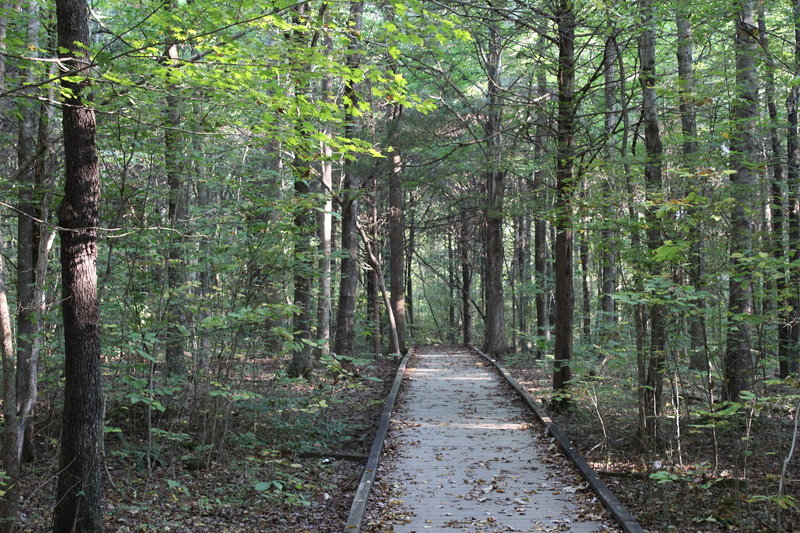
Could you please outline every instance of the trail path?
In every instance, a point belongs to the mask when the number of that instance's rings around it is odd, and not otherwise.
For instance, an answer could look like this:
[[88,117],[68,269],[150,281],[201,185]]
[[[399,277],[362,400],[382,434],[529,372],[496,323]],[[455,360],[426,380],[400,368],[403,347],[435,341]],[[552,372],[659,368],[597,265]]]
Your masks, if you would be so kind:
[[591,502],[593,498],[583,482],[560,458],[553,458],[557,452],[527,411],[493,371],[471,351],[428,348],[415,355],[408,367],[398,406],[394,413],[387,443],[387,456],[379,472],[382,500],[371,504],[365,530],[404,532],[444,531],[497,532],[571,531],[575,532],[618,531]]

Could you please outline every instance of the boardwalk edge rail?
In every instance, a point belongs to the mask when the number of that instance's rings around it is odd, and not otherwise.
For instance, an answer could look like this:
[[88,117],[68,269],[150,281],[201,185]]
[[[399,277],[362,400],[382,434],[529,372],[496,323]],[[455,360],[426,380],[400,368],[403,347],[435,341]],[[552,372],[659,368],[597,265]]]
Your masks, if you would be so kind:
[[363,519],[366,509],[368,498],[376,477],[378,464],[399,390],[408,361],[414,349],[408,350],[398,366],[392,387],[385,400],[384,407],[369,457],[354,497],[345,527],[346,532],[360,532]]
[[627,509],[590,466],[582,455],[578,453],[567,436],[559,429],[536,399],[514,378],[507,371],[499,362],[476,348],[472,347],[481,357],[492,364],[517,393],[530,407],[549,433],[556,441],[563,452],[575,466],[603,504],[626,533],[644,533],[643,529]]

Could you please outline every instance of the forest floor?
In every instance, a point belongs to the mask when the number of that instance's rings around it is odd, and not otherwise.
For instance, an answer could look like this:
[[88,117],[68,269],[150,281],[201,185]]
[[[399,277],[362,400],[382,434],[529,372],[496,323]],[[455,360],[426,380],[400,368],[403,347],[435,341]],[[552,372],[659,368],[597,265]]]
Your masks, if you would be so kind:
[[[287,361],[266,358],[236,367],[220,380],[175,387],[148,381],[148,376],[106,376],[107,398],[104,481],[107,532],[129,532],[332,533],[342,531],[399,359],[395,357],[323,361],[310,380],[288,380],[281,372]],[[572,388],[573,409],[553,417],[614,492],[650,532],[800,531],[800,516],[794,503],[800,498],[800,449],[792,456],[785,474],[786,497],[776,497],[783,464],[792,445],[797,386],[761,391],[763,400],[735,416],[691,405],[691,420],[664,417],[664,441],[656,452],[641,452],[636,443],[636,408],[633,390],[619,375],[575,381]],[[37,461],[23,465],[21,518],[17,532],[40,532],[49,530],[57,475],[59,423],[58,379],[43,389],[37,419]],[[508,358],[503,363],[538,399],[548,400],[551,364],[524,357]],[[695,391],[678,396],[692,402]]]
[[[636,439],[637,409],[633,385],[625,386],[621,376],[630,372],[606,367],[600,370],[615,376],[577,379],[570,392],[572,408],[561,414],[549,413],[610,488],[649,532],[706,532],[729,531],[754,532],[800,532],[800,515],[796,506],[800,498],[800,450],[791,451],[795,434],[796,384],[788,387],[782,384],[763,385],[751,401],[743,402],[735,415],[722,404],[710,408],[703,405],[701,392],[686,384],[690,379],[683,380],[678,397],[680,417],[674,417],[675,396],[666,390],[661,442],[651,451],[641,451]],[[523,357],[509,357],[504,362],[509,371],[535,397],[547,404],[550,398],[552,363]],[[777,495],[784,460],[788,457],[783,498]]]
[[[152,389],[145,403],[135,390],[120,390],[119,381],[107,376],[107,403],[104,482],[107,532],[239,533],[340,532],[347,517],[399,359],[394,356],[347,360],[342,365],[330,360],[316,370],[311,380],[287,380],[280,371],[287,362],[270,359],[258,360],[238,373],[235,386],[211,383],[202,390]],[[23,466],[21,520],[17,532],[40,532],[49,530],[57,474],[58,434],[57,410],[43,403],[38,413],[38,460]],[[156,400],[158,394],[167,391],[169,397]]]

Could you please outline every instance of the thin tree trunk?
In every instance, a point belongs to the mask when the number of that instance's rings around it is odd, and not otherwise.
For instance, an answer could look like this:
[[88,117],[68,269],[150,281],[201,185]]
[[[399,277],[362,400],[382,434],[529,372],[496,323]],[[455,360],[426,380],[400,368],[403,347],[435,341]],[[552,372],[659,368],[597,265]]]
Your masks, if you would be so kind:
[[505,183],[505,171],[502,167],[502,114],[503,106],[501,92],[502,50],[498,28],[492,24],[489,28],[489,41],[485,67],[488,85],[487,90],[488,101],[484,131],[486,139],[486,151],[489,168],[485,175],[486,185],[486,200],[485,217],[486,221],[485,258],[486,334],[484,350],[488,355],[501,356],[507,351],[505,334],[503,280],[504,257],[503,234],[503,206]]
[[[759,8],[759,34],[760,46],[766,53],[765,86],[764,91],[768,115],[770,120],[769,131],[771,153],[770,158],[770,167],[771,173],[769,203],[772,227],[770,235],[772,255],[779,264],[785,263],[787,258],[784,244],[783,177],[783,158],[780,135],[778,129],[778,117],[775,99],[775,63],[769,49],[764,8],[763,3]],[[786,377],[790,374],[789,363],[791,351],[792,329],[790,313],[783,311],[778,311],[778,349],[779,373],[780,377]],[[790,304],[787,298],[787,268],[783,267],[782,275],[777,276],[775,283],[776,308],[787,309]]]
[[591,296],[589,280],[590,273],[589,266],[589,248],[586,233],[582,231],[579,241],[579,255],[581,266],[582,307],[582,330],[583,342],[588,344],[591,343]]
[[[59,211],[61,246],[62,297],[65,367],[64,406],[59,471],[54,512],[53,533],[97,533],[102,531],[102,506],[103,494],[100,474],[102,434],[102,393],[100,359],[99,304],[97,292],[97,229],[99,217],[100,183],[95,136],[96,125],[94,112],[85,99],[90,87],[88,79],[78,82],[62,79],[62,86],[69,91],[62,107],[65,168],[65,192]],[[88,6],[83,0],[56,0],[59,54],[64,64],[77,73],[86,75],[89,63],[88,52],[89,41]]]
[[736,78],[736,93],[732,110],[733,118],[731,141],[731,194],[734,202],[731,211],[731,233],[729,291],[729,319],[727,345],[723,362],[724,383],[723,394],[725,399],[735,401],[750,384],[753,365],[751,350],[751,326],[749,321],[753,314],[752,269],[747,260],[752,252],[753,231],[751,217],[756,176],[751,163],[756,160],[756,153],[754,136],[758,93],[755,66],[756,39],[753,12],[753,0],[740,0],[737,14],[735,34]]
[[406,296],[405,300],[409,334],[413,334],[414,316],[413,282],[412,273],[412,266],[416,243],[415,236],[415,229],[413,210],[409,215],[410,222],[408,226],[408,240],[406,248]]
[[380,262],[374,252],[366,234],[362,228],[357,225],[357,229],[363,242],[368,259],[376,275],[375,278],[383,298],[389,322],[391,346],[390,347],[390,352],[395,354],[400,353],[400,346],[396,322],[391,304],[391,300],[385,286],[383,273]]
[[[606,216],[609,223],[602,224],[599,255],[601,264],[600,311],[599,319],[603,325],[598,327],[602,333],[602,340],[607,341],[614,332],[616,321],[616,308],[614,298],[617,283],[616,262],[618,237],[612,222],[618,215],[613,202],[607,202]],[[606,42],[604,54],[604,100],[605,106],[604,127],[606,140],[604,152],[606,157],[609,162],[614,160],[612,139],[619,117],[619,107],[617,103],[617,97],[619,81],[616,74],[617,48],[615,36],[611,35]],[[602,184],[602,188],[609,197],[614,191],[613,169],[610,169]],[[612,32],[616,31],[612,25]]]
[[[555,334],[553,388],[557,393],[567,390],[571,377],[571,363],[573,348],[573,327],[574,299],[572,258],[573,236],[572,204],[575,187],[573,172],[575,122],[576,118],[575,87],[575,15],[573,3],[569,0],[559,0],[556,16],[558,23],[558,89],[559,93],[557,125],[556,195],[555,232]],[[561,410],[568,402],[562,399],[554,401],[553,407]]]
[[[320,286],[319,290],[317,336],[320,342],[320,356],[327,356],[330,351],[332,279],[332,260],[333,198],[332,194],[333,184],[333,178],[332,149],[328,144],[324,144],[320,180],[322,185],[325,202],[322,211],[318,216],[319,236],[319,252]],[[329,93],[332,89],[329,77],[325,85],[327,89],[323,86],[323,92]],[[331,134],[329,127],[326,133]]]
[[288,377],[308,377],[313,369],[314,358],[312,353],[311,334],[312,295],[311,288],[312,249],[311,244],[315,217],[311,209],[306,204],[310,189],[310,172],[307,161],[300,156],[296,156],[292,166],[295,177],[294,188],[295,194],[299,201],[294,218],[294,225],[297,232],[294,251],[295,262],[294,269],[294,303],[295,311],[293,321],[294,340],[295,348],[287,372]]
[[[45,183],[38,183],[36,174],[41,165],[25,164],[35,158],[37,137],[36,126],[37,120],[34,102],[23,100],[20,109],[17,151],[20,168],[18,201],[17,298],[17,367],[16,380],[17,422],[19,426],[15,448],[18,460],[32,461],[35,457],[32,416],[38,397],[38,372],[42,322],[37,295],[45,281],[36,275],[39,268],[38,261],[48,259],[39,255],[39,240],[42,236],[36,220],[42,220],[42,206],[37,202],[43,194],[40,187]],[[40,28],[38,2],[30,0],[26,14],[28,18],[27,33],[28,45],[32,51],[38,48]],[[23,71],[23,79],[26,84],[32,84],[36,77],[32,61]],[[39,140],[47,141],[47,131],[38,133]],[[42,127],[47,128],[47,120],[39,120]],[[46,108],[41,106],[41,111],[46,115]]]
[[[694,101],[694,73],[692,35],[692,26],[684,6],[677,6],[676,11],[676,27],[678,36],[677,59],[678,63],[681,128],[683,136],[683,150],[684,164],[691,173],[696,167],[696,156],[698,148],[696,118],[696,107]],[[709,363],[705,348],[705,321],[704,317],[705,303],[704,298],[698,298],[695,307],[695,312],[689,317],[690,337],[690,367],[697,370],[707,370]],[[692,240],[689,256],[689,281],[698,292],[703,289],[704,262],[703,257],[703,239],[696,236],[689,236]],[[699,193],[699,185],[693,179],[686,191],[687,195],[693,192]],[[690,207],[690,216],[696,208]]]
[[16,525],[19,509],[18,500],[19,496],[20,460],[17,450],[19,441],[20,427],[17,422],[15,374],[13,337],[5,277],[5,262],[3,252],[5,247],[4,236],[0,232],[0,347],[2,359],[3,381],[3,414],[4,418],[3,441],[3,463],[7,481],[3,481],[2,488],[4,493],[0,507],[0,516],[2,523],[0,530],[4,533],[10,533]]
[[[182,376],[187,372],[184,360],[185,346],[184,325],[186,321],[183,302],[180,294],[186,283],[186,267],[183,249],[184,243],[184,231],[188,214],[188,196],[185,182],[186,174],[186,156],[183,135],[180,130],[182,121],[181,112],[182,103],[177,85],[171,84],[167,89],[165,104],[164,157],[168,188],[168,214],[169,224],[175,233],[170,233],[166,257],[166,301],[164,318],[166,326],[165,331],[165,367],[167,376]],[[177,42],[170,36],[164,52],[164,60],[170,66],[174,66],[179,58]]]
[[398,333],[401,354],[406,352],[405,337],[405,288],[404,269],[405,265],[404,242],[405,221],[404,214],[402,179],[402,161],[399,154],[395,153],[392,157],[392,169],[389,182],[389,238],[390,284],[391,302]]
[[[655,252],[663,243],[662,234],[656,214],[656,204],[662,192],[662,146],[659,129],[656,97],[655,24],[651,0],[640,0],[641,19],[644,27],[639,40],[639,51],[641,67],[642,105],[642,120],[645,132],[646,161],[644,170],[646,191],[649,207],[646,216],[648,225],[646,232],[650,258],[649,272],[652,279],[662,276],[662,266],[651,259]],[[665,332],[665,310],[662,304],[649,304],[648,309],[650,324],[650,341],[645,380],[639,383],[639,387],[644,389],[645,427],[640,429],[639,435],[652,442],[657,439],[659,417],[661,410],[666,339]]]
[[[791,300],[793,310],[786,320],[791,330],[785,334],[787,347],[787,360],[784,364],[785,373],[796,373],[800,371],[800,314],[800,269],[796,264],[800,251],[800,156],[798,114],[800,110],[800,87],[796,84],[792,84],[787,102],[788,131],[787,136],[787,209],[788,213],[787,228],[789,251],[788,259],[791,264],[788,277],[789,286],[795,288],[787,297]],[[800,74],[800,0],[791,0],[794,25],[794,42],[793,73],[796,79]]]
[[[534,278],[536,282],[535,304],[536,312],[536,357],[540,359],[544,356],[543,345],[549,337],[549,314],[548,305],[549,299],[547,257],[547,222],[543,215],[538,212],[533,223],[534,229]],[[545,107],[543,103],[538,114],[534,140],[534,150],[536,157],[542,160],[546,157],[546,151],[545,140],[547,131]],[[539,205],[547,206],[547,188],[544,180],[545,174],[544,170],[537,168],[534,172],[531,191]],[[540,69],[537,75],[537,90],[540,100],[546,96],[546,79],[544,70]],[[544,46],[544,41],[540,38],[538,46]]]
[[472,288],[472,269],[470,261],[469,246],[469,233],[470,225],[468,216],[466,212],[462,212],[458,243],[460,264],[461,268],[461,302],[462,324],[462,340],[465,345],[472,345],[473,339],[471,296]]

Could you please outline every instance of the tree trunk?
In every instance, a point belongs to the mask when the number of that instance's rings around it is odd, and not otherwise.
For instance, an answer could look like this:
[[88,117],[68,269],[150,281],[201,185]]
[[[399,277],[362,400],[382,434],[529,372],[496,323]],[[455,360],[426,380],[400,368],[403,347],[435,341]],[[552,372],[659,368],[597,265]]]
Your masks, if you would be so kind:
[[[777,106],[775,100],[775,60],[769,52],[769,47],[764,8],[763,3],[759,8],[759,45],[766,54],[765,83],[764,92],[769,119],[770,157],[770,187],[769,204],[772,228],[769,235],[772,254],[778,264],[785,264],[787,257],[784,245],[783,176],[783,157],[778,122]],[[780,308],[777,325],[779,373],[780,377],[787,377],[790,372],[789,363],[791,356],[792,327],[790,313],[782,311],[791,305],[787,298],[787,282],[788,268],[783,267],[781,275],[776,277],[775,288],[776,307]]]
[[[696,109],[694,101],[694,72],[691,22],[683,6],[677,6],[676,11],[676,27],[678,36],[677,59],[678,63],[680,108],[684,164],[691,173],[698,166],[695,160],[698,148],[697,140]],[[698,298],[695,307],[695,312],[689,317],[690,337],[690,367],[697,370],[708,370],[709,362],[705,348],[705,321],[704,317],[705,303],[704,298]],[[703,257],[703,239],[695,235],[690,235],[691,243],[688,272],[690,282],[697,292],[703,289],[704,262]],[[700,185],[693,180],[686,190],[687,195],[694,192],[700,194]],[[689,207],[690,218],[697,208]]]
[[[555,335],[553,388],[556,393],[566,391],[571,379],[571,363],[573,347],[573,331],[574,297],[572,258],[573,236],[572,204],[576,183],[573,175],[574,135],[576,115],[575,89],[575,14],[571,0],[560,0],[557,8],[559,60],[558,65],[558,88],[559,94],[557,124],[556,186],[555,241],[554,257],[555,261]],[[564,399],[555,399],[553,407],[559,410],[569,403]]]
[[294,218],[296,233],[294,253],[295,260],[294,271],[294,305],[295,309],[292,329],[294,333],[293,339],[295,346],[292,358],[287,371],[288,377],[308,377],[313,369],[314,360],[311,343],[312,283],[312,253],[311,238],[313,234],[315,217],[308,203],[310,171],[304,158],[296,156],[292,165],[295,178],[294,189],[298,202]]
[[[186,269],[183,249],[184,245],[184,234],[188,213],[188,192],[185,184],[186,170],[186,156],[183,135],[181,131],[181,99],[178,95],[180,88],[171,83],[167,89],[165,104],[164,157],[168,188],[168,214],[169,224],[173,231],[168,238],[166,264],[166,299],[164,318],[165,324],[165,368],[167,376],[182,376],[187,372],[184,360],[185,348],[185,329],[186,319],[181,293],[186,283]],[[170,35],[164,54],[164,60],[169,67],[174,67],[179,58],[178,45]]]
[[[346,162],[344,166],[344,178],[340,195],[342,200],[341,237],[343,255],[340,265],[340,281],[336,323],[336,330],[334,352],[341,355],[352,355],[354,351],[354,337],[356,298],[358,279],[358,241],[356,231],[358,212],[358,200],[359,182],[352,162]],[[348,68],[354,69],[358,67],[360,57],[357,53],[364,3],[360,0],[352,4],[349,19],[350,34],[346,61]],[[357,106],[358,96],[353,83],[347,82],[344,89],[345,101],[349,102],[345,111],[344,134],[346,138],[355,137],[356,127],[354,115],[350,110]]]
[[591,296],[589,280],[590,273],[589,268],[589,246],[585,231],[581,233],[579,240],[579,255],[581,266],[582,310],[582,332],[583,342],[587,344],[591,344]]
[[[80,81],[62,79],[62,86],[70,92],[62,105],[65,167],[65,190],[59,213],[61,247],[62,301],[65,359],[64,403],[60,461],[54,513],[53,533],[96,533],[102,531],[102,487],[100,474],[102,433],[102,393],[100,359],[99,310],[96,269],[100,190],[100,182],[95,136],[96,125],[94,112],[84,99],[91,85],[88,78]],[[89,50],[88,5],[82,0],[56,0],[59,54],[63,63],[78,74],[88,75]]]
[[[294,309],[292,325],[294,348],[291,361],[287,369],[287,376],[292,377],[309,377],[313,369],[314,361],[311,340],[313,256],[312,237],[314,235],[316,218],[310,204],[311,182],[312,176],[310,150],[305,146],[298,146],[295,151],[291,167],[296,201],[293,223],[295,228],[293,278],[293,299]],[[301,81],[295,78],[293,88],[295,93],[297,113],[300,117],[301,100],[308,87]],[[293,21],[297,26],[301,25],[309,8],[308,2],[293,6]],[[304,33],[299,30],[294,30],[289,38],[293,45],[299,48],[303,46]],[[295,124],[296,132],[301,139],[304,134],[300,125]]]
[[470,224],[468,216],[466,212],[462,212],[458,243],[461,269],[461,303],[463,344],[472,346],[473,338],[471,297],[472,289],[472,269],[470,261],[469,244],[469,236]]
[[[800,371],[800,299],[797,288],[800,284],[800,268],[796,265],[800,244],[800,153],[798,123],[798,115],[800,103],[800,87],[796,84],[792,84],[787,102],[788,131],[787,136],[787,209],[788,213],[787,228],[789,247],[788,259],[790,263],[788,279],[789,286],[795,288],[787,297],[791,303],[791,314],[785,318],[790,330],[784,333],[787,352],[782,371],[788,374]],[[794,46],[793,73],[796,79],[800,74],[800,0],[791,0],[794,25]]]
[[[43,289],[44,279],[37,277],[40,260],[47,261],[46,255],[40,258],[39,241],[42,236],[36,220],[42,220],[43,209],[39,202],[43,193],[41,189],[42,183],[37,184],[36,170],[42,166],[30,163],[36,158],[36,107],[33,102],[21,101],[17,151],[20,168],[18,202],[17,299],[17,357],[16,380],[17,422],[19,426],[15,448],[18,460],[33,461],[35,457],[32,416],[38,397],[38,371],[42,324],[40,308],[37,296]],[[38,48],[40,26],[38,3],[34,0],[30,0],[26,14],[28,18],[27,36],[28,46],[32,51]],[[25,84],[33,84],[37,78],[31,61],[22,73]],[[47,141],[47,131],[39,133],[40,140]],[[46,129],[48,123],[44,119],[41,123]],[[42,113],[46,114],[46,108],[42,107]],[[43,152],[41,157],[47,158]]]
[[383,281],[384,277],[380,262],[378,258],[374,253],[366,234],[358,225],[357,229],[362,239],[366,252],[367,258],[371,265],[375,274],[375,281],[383,297],[384,303],[387,313],[389,323],[390,335],[390,352],[396,354],[400,352],[400,346],[397,328],[390,298]]
[[[534,229],[534,276],[536,283],[535,303],[536,313],[536,357],[540,360],[544,355],[544,345],[549,336],[549,314],[548,305],[549,299],[547,257],[547,223],[542,213],[538,213],[533,223]],[[547,133],[547,118],[543,104],[537,119],[534,142],[534,150],[537,157],[542,161],[546,156],[545,140]],[[548,205],[547,187],[544,181],[545,171],[537,167],[533,174],[532,192],[538,204],[544,206]],[[544,98],[546,94],[546,79],[544,70],[540,69],[537,75],[537,90],[540,98]],[[544,47],[544,41],[540,38],[539,45]]]
[[[620,215],[614,207],[614,202],[608,202],[606,209],[606,216],[609,223],[602,224],[599,255],[601,266],[600,299],[600,310],[599,321],[603,324],[597,328],[602,332],[601,341],[606,342],[612,337],[616,324],[616,308],[614,298],[617,283],[616,260],[618,250],[617,241],[618,237],[612,221]],[[604,102],[605,106],[604,131],[606,140],[604,152],[608,162],[614,161],[612,138],[619,119],[619,107],[617,101],[619,81],[616,74],[617,50],[617,43],[613,35],[606,40],[604,55]],[[602,184],[603,191],[610,197],[614,190],[613,169],[610,169]],[[612,25],[611,32],[616,31]]]
[[503,280],[504,255],[503,238],[503,204],[505,184],[505,172],[502,166],[502,112],[503,106],[501,93],[502,51],[498,27],[490,25],[488,49],[485,67],[488,79],[487,95],[488,101],[484,129],[488,167],[485,177],[487,195],[485,213],[486,225],[485,256],[486,334],[484,351],[491,356],[501,356],[507,351],[505,334]]
[[[646,216],[647,222],[647,243],[649,250],[649,271],[652,281],[663,276],[661,264],[653,260],[654,253],[663,243],[662,234],[656,214],[657,207],[662,191],[662,145],[660,137],[656,96],[655,23],[651,0],[640,0],[640,8],[643,27],[639,42],[639,51],[641,67],[640,81],[642,88],[642,121],[645,131],[645,141],[646,157],[644,173],[647,199],[649,205]],[[665,331],[665,310],[663,305],[655,303],[648,306],[648,312],[650,323],[650,343],[645,377],[645,381],[639,383],[639,387],[644,389],[645,428],[639,428],[639,434],[651,442],[658,438],[658,425],[661,409],[666,340]]]
[[389,181],[389,239],[390,283],[391,305],[396,323],[401,353],[405,353],[406,349],[405,338],[405,288],[404,269],[405,265],[404,242],[404,211],[402,181],[402,161],[400,155],[396,153],[392,157],[392,168]]
[[2,484],[2,489],[4,493],[0,507],[0,516],[2,523],[0,530],[4,533],[10,533],[14,529],[18,516],[18,507],[20,471],[20,460],[17,450],[17,445],[19,441],[20,427],[17,422],[16,403],[17,405],[15,377],[13,335],[12,331],[5,276],[4,243],[2,234],[0,233],[0,355],[2,359],[3,383],[3,414],[4,418],[3,439],[3,462],[6,479]]
[[753,10],[753,0],[740,0],[735,29],[736,88],[732,112],[733,120],[731,139],[731,194],[734,202],[731,211],[731,231],[729,293],[729,316],[727,345],[723,362],[724,383],[723,394],[725,399],[735,401],[750,384],[753,365],[751,350],[751,326],[749,321],[753,314],[752,277],[748,260],[752,250],[753,231],[751,217],[756,176],[751,162],[757,159],[754,136],[758,93],[755,66],[756,43]]

